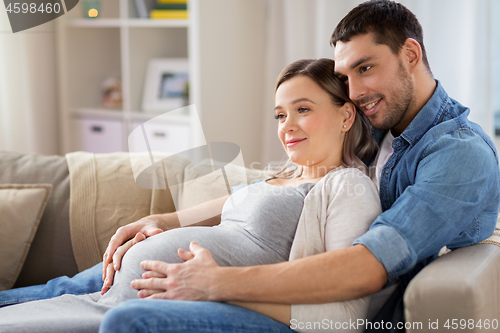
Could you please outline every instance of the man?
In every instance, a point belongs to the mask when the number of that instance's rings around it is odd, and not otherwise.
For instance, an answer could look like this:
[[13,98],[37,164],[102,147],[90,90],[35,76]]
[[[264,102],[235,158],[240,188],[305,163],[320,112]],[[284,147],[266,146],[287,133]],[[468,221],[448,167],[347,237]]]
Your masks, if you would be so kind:
[[[439,82],[434,80],[426,57],[421,26],[413,14],[402,5],[389,1],[380,0],[363,3],[351,11],[339,24],[333,33],[331,42],[335,47],[336,73],[348,85],[350,98],[369,117],[381,148],[375,162],[374,177],[379,184],[383,213],[377,218],[368,232],[356,240],[351,248],[321,254],[299,260],[273,265],[240,268],[216,266],[208,251],[193,243],[190,254],[183,253],[188,262],[174,265],[158,262],[146,261],[142,267],[163,278],[133,281],[132,287],[142,290],[142,296],[154,294],[160,297],[187,300],[236,301],[291,304],[332,302],[357,298],[380,291],[383,287],[400,283],[385,313],[391,321],[391,311],[401,305],[401,296],[409,280],[424,266],[435,259],[443,245],[451,249],[476,243],[489,236],[494,229],[499,205],[499,182],[498,161],[494,145],[479,127],[467,120],[468,109],[449,97]],[[229,330],[250,330],[261,319],[236,313],[227,313],[225,308],[218,310],[214,303],[197,303],[191,312],[181,304],[177,316],[191,330],[198,324],[208,331]],[[109,328],[111,324],[166,326],[168,311],[141,311],[141,302],[133,301],[133,307],[125,303],[107,315],[102,327]],[[140,231],[146,234],[157,227],[154,223],[149,227],[137,225],[122,230],[116,235],[107,252],[111,254],[124,241]],[[269,323],[269,329],[284,330]]]

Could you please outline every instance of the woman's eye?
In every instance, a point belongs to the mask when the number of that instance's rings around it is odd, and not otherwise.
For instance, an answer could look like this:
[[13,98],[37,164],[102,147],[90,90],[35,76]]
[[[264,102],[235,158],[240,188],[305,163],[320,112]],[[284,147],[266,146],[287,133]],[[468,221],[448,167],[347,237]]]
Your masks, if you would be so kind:
[[348,81],[348,77],[343,75],[339,75],[338,77],[343,83],[347,85]]
[[299,108],[298,111],[300,113],[304,113],[310,110],[311,109],[305,108]]
[[278,114],[273,117],[277,120],[282,120],[286,117],[285,116],[284,114]]

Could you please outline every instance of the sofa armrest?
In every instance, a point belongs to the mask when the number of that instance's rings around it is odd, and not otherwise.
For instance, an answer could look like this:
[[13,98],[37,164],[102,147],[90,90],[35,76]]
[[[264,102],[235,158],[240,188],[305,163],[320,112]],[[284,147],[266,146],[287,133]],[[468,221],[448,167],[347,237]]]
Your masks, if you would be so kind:
[[[439,328],[433,331],[442,331],[447,330],[444,326],[448,318],[450,326],[454,318],[458,324],[461,319],[473,320],[476,325],[481,318],[481,325],[487,319],[490,323],[494,320],[500,321],[500,247],[492,244],[478,244],[457,249],[437,259],[422,270],[410,283],[404,295],[405,313],[406,321],[410,323],[421,322],[425,331],[429,329],[429,324],[438,321]],[[483,331],[478,327],[473,329],[467,329],[467,332],[476,332]],[[414,332],[419,331],[410,329],[406,332]],[[485,331],[491,332],[491,328]]]

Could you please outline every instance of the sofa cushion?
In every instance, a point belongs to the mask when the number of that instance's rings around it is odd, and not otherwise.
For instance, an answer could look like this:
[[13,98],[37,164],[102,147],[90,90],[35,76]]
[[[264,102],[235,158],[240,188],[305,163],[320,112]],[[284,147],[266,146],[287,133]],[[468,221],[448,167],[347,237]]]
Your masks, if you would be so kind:
[[[102,260],[102,257],[111,237],[119,227],[136,221],[152,213],[164,213],[174,211],[174,206],[168,190],[153,190],[153,186],[144,188],[137,185],[134,176],[134,169],[147,169],[151,164],[149,154],[119,152],[104,154],[96,154],[85,152],[74,152],[65,155],[70,172],[70,227],[71,241],[76,262],[80,271],[91,267]],[[175,170],[171,170],[174,165],[169,165],[169,172],[182,173],[185,164],[179,164]],[[151,198],[156,191],[154,203]]]
[[50,279],[64,275],[72,276],[78,272],[71,245],[69,225],[69,173],[66,159],[62,156],[54,155],[50,156],[11,152],[0,152],[0,184],[37,184],[44,183],[53,185],[52,193],[48,201],[25,261],[24,265],[14,286],[19,287],[44,283]]
[[21,270],[38,226],[52,189],[52,184],[34,184],[30,185],[22,184],[12,184],[10,185],[0,185],[0,218],[1,222],[0,235],[0,290],[4,290],[12,288]]
[[231,187],[250,184],[255,181],[265,179],[269,177],[269,171],[245,168],[237,164],[226,164],[215,161],[212,163],[208,158],[195,165],[189,165],[185,168],[184,175],[184,180],[180,186],[178,201],[176,206],[177,210],[183,210],[202,203],[225,196],[231,193]]

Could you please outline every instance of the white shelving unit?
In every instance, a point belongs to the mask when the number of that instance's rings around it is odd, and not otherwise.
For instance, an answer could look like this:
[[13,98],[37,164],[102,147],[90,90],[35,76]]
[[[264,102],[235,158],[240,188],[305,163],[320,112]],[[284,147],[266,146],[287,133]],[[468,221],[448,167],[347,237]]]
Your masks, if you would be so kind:
[[[83,19],[81,4],[57,20],[58,42],[59,90],[61,153],[82,150],[97,152],[128,151],[127,139],[134,126],[156,116],[141,110],[143,87],[149,60],[155,58],[172,58],[187,57],[189,61],[190,80],[189,104],[195,104],[200,118],[204,134],[192,130],[195,125],[194,117],[183,115],[171,116],[165,124],[165,128],[181,138],[189,137],[191,147],[201,145],[204,141],[211,142],[222,141],[235,143],[241,147],[246,164],[260,160],[261,155],[264,120],[272,121],[271,107],[264,104],[266,24],[266,0],[188,0],[189,20],[159,20],[139,19],[136,12],[134,0],[102,0],[98,19]],[[123,107],[117,110],[101,108],[101,85],[107,77],[118,77],[122,79]],[[169,140],[172,136],[160,134],[155,139]],[[189,132],[188,136],[178,133],[182,126]],[[121,133],[109,134],[105,127]],[[117,140],[107,139],[107,134],[113,136]],[[89,135],[97,140],[85,138]]]
[[[127,151],[127,139],[129,134],[136,126],[160,114],[141,112],[142,94],[149,60],[155,58],[188,58],[190,65],[190,97],[189,104],[198,104],[198,81],[196,33],[193,27],[196,17],[197,0],[191,0],[189,4],[190,18],[185,20],[151,20],[137,18],[134,0],[102,0],[98,19],[83,18],[81,3],[58,21],[58,40],[60,94],[62,153],[78,150],[97,152]],[[161,128],[155,127],[156,140],[165,140],[165,147],[172,146],[172,140],[179,139],[188,147],[198,144],[202,138],[197,137],[192,127],[196,120],[193,114],[170,116]],[[120,78],[122,83],[123,103],[121,109],[108,109],[101,106],[101,87],[106,78]]]

